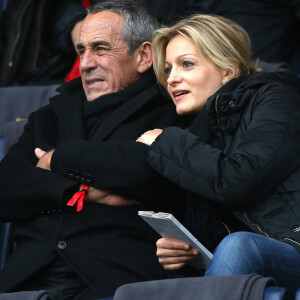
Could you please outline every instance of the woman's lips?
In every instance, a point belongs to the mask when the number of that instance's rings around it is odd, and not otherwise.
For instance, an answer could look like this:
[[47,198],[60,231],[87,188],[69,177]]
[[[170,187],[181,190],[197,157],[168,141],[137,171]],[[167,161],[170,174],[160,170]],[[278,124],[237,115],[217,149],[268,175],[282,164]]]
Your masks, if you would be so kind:
[[175,101],[178,101],[185,97],[186,95],[190,93],[189,91],[185,90],[175,90],[171,92],[173,93],[172,94]]

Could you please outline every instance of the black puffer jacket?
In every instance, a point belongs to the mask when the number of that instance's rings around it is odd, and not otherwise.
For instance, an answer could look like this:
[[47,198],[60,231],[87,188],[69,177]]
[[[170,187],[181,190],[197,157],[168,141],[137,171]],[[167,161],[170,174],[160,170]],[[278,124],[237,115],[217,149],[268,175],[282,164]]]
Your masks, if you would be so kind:
[[152,145],[148,159],[152,167],[163,175],[183,188],[205,198],[212,203],[217,203],[228,206],[238,218],[255,232],[286,242],[296,247],[300,252],[300,104],[299,79],[290,76],[286,73],[260,73],[246,78],[233,79],[209,98],[206,105],[196,118],[191,127],[189,132],[175,127],[166,128]]

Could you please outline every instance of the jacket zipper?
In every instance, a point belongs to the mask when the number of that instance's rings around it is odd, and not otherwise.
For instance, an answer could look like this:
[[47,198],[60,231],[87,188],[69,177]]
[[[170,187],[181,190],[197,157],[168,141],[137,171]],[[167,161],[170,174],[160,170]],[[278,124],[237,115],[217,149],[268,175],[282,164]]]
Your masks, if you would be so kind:
[[288,238],[284,238],[280,241],[283,241],[288,240],[298,245],[299,247],[300,245],[300,243],[293,240],[293,239]]
[[8,65],[10,68],[13,67],[13,56],[18,42],[20,38],[21,25],[21,21],[26,10],[31,3],[31,1],[29,1],[26,6],[24,6],[23,10],[21,12],[20,16],[18,20],[18,28],[16,37],[14,41],[13,46],[11,51],[11,55],[9,56],[9,60]]
[[298,226],[298,227],[293,229],[293,232],[299,232],[300,230],[300,226]]
[[[244,210],[243,213],[247,221],[254,226],[256,226],[260,232],[267,236],[268,237],[270,237],[266,232],[262,231],[258,225],[251,222],[247,216],[246,212]],[[300,245],[300,243],[290,238],[284,238],[280,240],[283,241],[288,240],[298,245],[299,247]]]
[[220,121],[218,113],[218,103],[219,95],[217,95],[216,98],[215,103],[215,107],[217,122],[218,129],[221,130]]
[[218,220],[226,229],[227,230],[229,235],[231,234],[231,232],[228,226],[223,222],[219,220]]
[[[45,2],[47,1],[43,0],[45,1],[39,3],[38,9],[38,13],[37,17],[38,19],[38,26],[40,31],[41,31],[42,25],[42,16],[43,10],[45,6]],[[39,31],[39,40],[37,44],[38,46],[35,51],[34,58],[32,62],[32,67],[35,67],[37,63],[39,52],[39,50],[41,42],[41,34]]]
[[245,211],[243,211],[243,213],[247,221],[248,222],[252,225],[256,227],[257,227],[257,228],[260,232],[268,237],[270,237],[267,233],[260,229],[262,228],[258,227],[260,226],[256,224],[251,222],[248,217]]

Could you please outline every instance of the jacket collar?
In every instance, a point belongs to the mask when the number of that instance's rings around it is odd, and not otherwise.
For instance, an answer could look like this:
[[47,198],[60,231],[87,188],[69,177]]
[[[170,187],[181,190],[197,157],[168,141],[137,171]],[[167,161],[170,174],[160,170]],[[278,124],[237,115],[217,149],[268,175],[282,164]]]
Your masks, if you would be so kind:
[[[65,84],[56,90],[62,94],[53,97],[50,99],[50,103],[59,121],[59,124],[65,135],[68,139],[86,139],[86,134],[85,130],[82,105],[86,98],[83,91],[81,79],[77,78]],[[127,118],[130,116],[144,105],[158,93],[155,77],[151,71],[143,75],[142,78],[127,88],[119,92],[105,95],[93,101],[101,101],[107,98],[114,97],[130,96],[129,99],[120,106],[107,118],[102,122],[93,138],[103,139],[108,135]]]

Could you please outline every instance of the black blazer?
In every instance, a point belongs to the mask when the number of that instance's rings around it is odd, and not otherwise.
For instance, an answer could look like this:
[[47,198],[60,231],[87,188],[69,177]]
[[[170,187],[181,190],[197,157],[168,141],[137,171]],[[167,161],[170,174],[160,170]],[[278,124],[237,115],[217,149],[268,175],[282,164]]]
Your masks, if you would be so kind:
[[[147,165],[146,159],[148,147],[134,141],[147,130],[179,123],[173,104],[162,96],[149,75],[130,88],[130,99],[121,104],[99,121],[92,134],[87,134],[83,118],[81,94],[82,87],[79,78],[58,89],[61,94],[50,99],[50,104],[31,114],[22,136],[17,144],[13,146],[0,164],[0,221],[15,221],[15,235],[18,245],[15,251],[0,274],[0,292],[7,292],[12,290],[21,282],[59,255],[102,297],[112,295],[117,287],[127,282],[143,281],[165,277],[165,272],[159,264],[155,254],[155,242],[158,237],[146,223],[137,216],[137,211],[147,209],[174,212],[175,208],[181,209],[180,193],[178,188],[161,177]],[[111,189],[127,197],[134,198],[143,204],[135,206],[113,207],[99,204],[85,203],[82,211],[77,214],[74,208],[65,205],[80,183],[85,183],[98,188]],[[34,154],[34,147],[39,147],[45,150],[55,149],[51,164],[52,172],[35,167],[37,160]],[[122,92],[103,96],[98,101],[105,101],[122,96]]]

